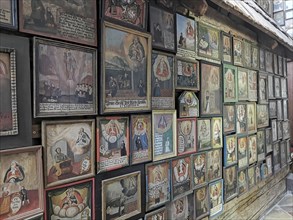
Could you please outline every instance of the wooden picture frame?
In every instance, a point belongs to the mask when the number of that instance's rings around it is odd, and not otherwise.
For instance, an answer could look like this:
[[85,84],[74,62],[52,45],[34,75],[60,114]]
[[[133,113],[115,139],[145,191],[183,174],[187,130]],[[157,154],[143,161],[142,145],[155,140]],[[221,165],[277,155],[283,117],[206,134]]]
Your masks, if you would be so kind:
[[[122,218],[126,219],[139,214],[143,211],[141,206],[142,202],[141,181],[142,176],[140,171],[137,171],[118,176],[108,179],[102,180],[102,211],[103,209],[102,216],[102,220],[111,219],[111,215],[114,216],[117,214]],[[122,215],[118,210],[114,213],[107,213],[105,210],[110,209],[113,205],[113,200],[119,200],[122,196],[125,200],[124,204],[125,210]],[[125,189],[129,189],[126,192]]]
[[254,70],[249,70],[248,75],[248,100],[251,101],[257,101],[258,99],[258,94],[257,96],[258,89],[257,80],[258,76],[258,72]]
[[268,87],[267,85],[268,89],[268,99],[275,99],[274,92],[274,80],[273,75],[268,74],[267,79],[268,79],[267,83],[268,81]]
[[247,131],[249,134],[254,133],[257,131],[257,127],[256,104],[255,102],[247,102],[246,107],[247,105]]
[[268,105],[264,104],[266,105],[261,104],[257,104],[257,128],[261,128],[269,126],[269,114]]
[[265,140],[265,144],[266,150],[265,149],[266,154],[267,154],[273,151],[272,146],[272,128],[266,128],[265,131],[265,136],[266,136]]
[[251,61],[252,61],[251,66],[252,68],[257,70],[258,68],[259,70],[259,50],[258,46],[252,43],[251,47],[252,53],[251,52],[252,56]]
[[151,119],[151,114],[144,114],[142,115],[131,115],[130,118],[130,164],[133,164],[131,165],[147,162],[152,160],[152,135],[151,128],[152,130]]
[[199,101],[195,93],[195,92],[188,91],[184,91],[178,98],[179,104],[179,118],[195,117],[199,117]]
[[248,183],[247,168],[239,171],[238,172],[238,197],[239,197],[248,191]]
[[193,179],[192,183],[193,188],[198,188],[204,185],[208,182],[207,179],[207,153],[205,152],[201,152],[196,154],[191,155],[192,167]]
[[42,146],[29,146],[14,149],[4,150],[0,150],[1,160],[1,167],[0,178],[1,182],[0,187],[1,213],[0,215],[1,219],[22,219],[30,217],[43,212],[44,210],[43,185],[42,156]]
[[152,35],[152,44],[153,48],[161,49],[167,51],[174,52],[176,48],[175,45],[176,40],[175,39],[175,25],[176,23],[174,14],[169,12],[169,11],[150,5],[149,8],[149,15],[150,31]]
[[160,208],[151,212],[146,214],[144,218],[146,220],[152,220],[156,218],[161,218],[163,220],[167,220],[167,218],[168,214],[167,209],[166,207],[161,207],[163,208]]
[[265,50],[263,48],[259,48],[259,69],[263,71],[265,71]]
[[183,90],[199,91],[200,89],[199,69],[199,62],[195,60],[189,60],[180,58],[176,58],[176,62],[175,67],[176,65],[176,70],[175,85],[176,89]]
[[211,120],[209,119],[198,118],[197,121],[197,135],[198,151],[201,151],[211,149],[212,145],[211,144]]
[[224,103],[231,102],[237,102],[238,100],[237,81],[238,77],[237,76],[237,67],[235,66],[230,65],[226,64],[223,64],[223,78],[224,84],[223,82],[224,99]]
[[92,48],[79,46],[67,43],[62,43],[58,41],[48,40],[47,39],[34,37],[34,117],[72,116],[81,115],[93,115],[97,113],[97,66],[96,62],[97,56],[97,50]]
[[0,89],[1,94],[0,107],[0,136],[7,136],[16,135],[19,133],[18,128],[18,112],[17,105],[16,70],[16,49],[12,48],[7,48],[0,46],[0,73],[2,77],[0,79],[1,86]]
[[272,154],[270,154],[266,156],[266,163],[268,170],[268,177],[273,175],[273,165],[272,158]]
[[148,2],[144,0],[135,0],[131,2],[126,2],[122,4],[116,4],[112,2],[110,1],[112,0],[104,0],[106,1],[102,1],[101,10],[102,17],[104,17],[106,21],[107,20],[127,26],[129,26],[141,29],[145,29],[146,27],[147,16]]
[[265,144],[266,140],[265,131],[263,128],[262,130],[258,130],[257,133],[257,158],[258,162],[265,160],[266,152],[266,146]]
[[278,55],[274,53],[273,54],[273,65],[274,69],[273,67],[274,71],[274,74],[278,75],[279,74],[278,71],[279,70],[278,65]]
[[273,55],[272,52],[271,52],[267,50],[265,50],[265,68],[266,72],[270,73],[274,73],[273,59]]
[[247,132],[247,104],[245,103],[238,103],[234,106],[236,106],[236,131],[237,135],[246,134]]
[[206,216],[209,215],[209,198],[208,185],[204,186],[202,186],[202,187],[195,190],[194,189],[194,194],[195,200],[194,198],[195,206],[195,219],[197,220],[201,219]]
[[281,128],[282,132],[282,139],[285,140],[290,138],[290,123],[287,119],[286,121],[282,121],[282,130]]
[[177,122],[177,155],[179,156],[187,154],[194,153],[197,151],[197,123],[196,118],[189,118],[179,119],[178,117]]
[[277,121],[277,130],[278,140],[280,140],[280,142],[283,138],[283,123],[282,125],[283,121]]
[[92,179],[83,180],[73,183],[67,184],[60,186],[47,189],[45,193],[46,197],[46,202],[45,219],[49,219],[56,218],[60,219],[67,218],[77,218],[80,216],[95,219],[95,182],[94,178],[90,178]]
[[95,131],[95,119],[83,119],[81,120],[74,120],[42,121],[42,144],[44,147],[44,160],[45,188],[46,188],[71,182],[94,176],[95,172]]
[[211,59],[218,60],[220,60],[220,31],[214,28],[203,23],[199,22],[198,25],[198,42],[197,47],[198,51],[198,55],[204,57]]
[[[152,50],[152,75],[151,79],[152,85],[152,109],[175,109],[175,87],[174,83],[175,73],[175,59],[174,55]],[[127,86],[127,80],[126,83]]]
[[[288,76],[287,69],[287,60],[284,56],[283,61],[283,76],[286,77]],[[293,13],[292,14],[293,10],[292,12],[291,10],[292,16],[293,14]]]
[[[22,32],[47,37],[79,43],[91,46],[97,46],[98,39],[97,38],[97,3],[93,1],[84,2],[78,6],[73,3],[49,0],[46,5],[39,1],[31,3],[31,0],[21,0],[19,3],[19,30]],[[76,25],[77,23],[83,25]]]
[[282,77],[280,80],[281,80],[281,98],[288,98],[288,89],[287,78]]
[[248,84],[248,80],[249,70],[247,69],[242,68],[238,67],[238,77],[237,82],[238,100],[240,101],[244,101],[249,100],[249,96],[248,89],[249,88]]
[[[133,112],[147,111],[151,109],[151,36],[147,33],[141,32],[128,28],[109,23],[105,21],[102,26],[103,35],[102,60],[101,88],[100,111],[101,114],[110,113]],[[126,87],[122,87],[121,81],[126,81]],[[123,45],[124,50],[116,49]]]
[[213,217],[220,214],[223,210],[223,180],[221,179],[209,184],[209,193],[210,211],[210,217]]
[[227,33],[222,31],[221,33],[221,37],[222,43],[221,42],[222,48],[221,47],[222,53],[222,58],[223,62],[225,62],[231,64],[233,63],[233,52],[232,41],[232,37],[231,35]]
[[234,65],[241,66],[243,66],[243,40],[237,37],[233,37],[233,61]]
[[236,131],[236,109],[234,104],[225,104],[223,107],[223,133],[226,134],[232,133]]
[[277,141],[278,140],[277,127],[277,120],[276,119],[272,119],[271,121],[272,133],[272,141],[273,143]]
[[278,141],[274,143],[273,144],[273,167],[274,173],[278,173],[276,172],[279,171],[281,169],[280,158],[280,142]]
[[183,15],[176,13],[176,29],[177,35],[176,33],[177,39],[177,53],[176,55],[181,57],[188,58],[196,58],[196,44],[197,28],[197,24],[194,18],[187,17]]
[[212,131],[212,148],[222,148],[223,146],[223,134],[222,127],[223,129],[222,122],[222,117],[214,117],[211,119]]
[[283,58],[280,56],[278,56],[278,75],[282,76],[283,74],[283,67],[282,62],[283,64]]
[[287,164],[289,164],[291,160],[291,156],[290,145],[290,140],[286,140],[286,144],[287,154]]
[[248,40],[243,40],[243,66],[248,67],[246,68],[251,68],[252,64],[252,46],[251,42],[247,41]]
[[275,100],[269,100],[269,118],[277,118],[277,101]]
[[[194,198],[193,191],[192,193],[184,196],[175,200],[173,200],[169,203],[167,207],[168,209],[168,219],[182,219],[186,218],[189,219],[194,219]],[[180,207],[180,210],[182,211],[178,212],[176,211],[176,207]]]
[[280,164],[281,168],[282,168],[287,165],[287,151],[286,146],[287,148],[286,143],[286,141],[281,141],[280,144]]
[[247,169],[248,184],[248,188],[249,190],[254,187],[256,183],[255,176],[255,166],[252,166]]
[[[145,166],[146,184],[146,211],[152,210],[160,206],[165,204],[170,201],[171,195],[171,180],[170,165],[170,161],[161,161],[159,162],[146,164]],[[158,192],[157,189],[161,193],[156,193]]]
[[259,73],[258,76],[258,104],[268,104],[268,78],[267,74]]
[[277,104],[277,119],[279,120],[283,120],[283,105],[282,100],[276,100]]
[[224,137],[224,165],[225,167],[229,167],[229,166],[237,164],[238,160],[238,154],[237,139],[237,135],[235,134],[231,135],[229,135]]
[[261,163],[259,163],[254,166],[255,168],[255,181],[257,185],[261,180]]
[[202,60],[201,65],[201,83],[200,104],[200,109],[201,109],[200,113],[201,117],[206,116],[218,116],[222,115],[222,76],[221,69],[220,65],[204,62]]
[[239,169],[243,168],[248,166],[248,139],[245,135],[244,137],[238,137],[238,165]]
[[250,134],[247,138],[248,146],[248,155],[249,165],[250,165],[258,161],[257,154],[257,135],[255,134],[251,135]]
[[222,149],[220,148],[216,149],[214,149],[207,152],[207,169],[208,181],[211,182],[219,179],[222,178]]
[[0,26],[5,28],[16,29],[18,28],[17,13],[18,15],[17,6],[17,1],[15,0],[6,0],[1,2],[1,7],[2,11],[0,21]]
[[176,110],[153,110],[152,113],[152,120],[153,154],[153,161],[156,161],[173,157],[177,155],[177,140],[176,133],[177,135],[176,120]]
[[288,115],[288,99],[283,99],[283,107],[282,105],[283,109],[283,120],[288,120],[289,116]]
[[238,187],[237,180],[238,182],[237,173],[237,165],[234,165],[227,168],[223,168],[224,178],[224,199],[225,203],[231,200],[237,196],[238,194]]

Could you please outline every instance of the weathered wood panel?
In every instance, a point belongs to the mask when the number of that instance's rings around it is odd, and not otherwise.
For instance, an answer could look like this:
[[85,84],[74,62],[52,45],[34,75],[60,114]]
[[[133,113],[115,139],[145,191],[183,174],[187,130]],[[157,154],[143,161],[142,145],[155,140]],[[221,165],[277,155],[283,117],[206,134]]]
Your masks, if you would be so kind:
[[[293,137],[293,61],[292,61],[288,63],[287,64],[288,83],[288,106],[289,110],[288,110],[290,122],[291,132],[291,137]],[[293,147],[293,138],[291,138],[291,147]]]

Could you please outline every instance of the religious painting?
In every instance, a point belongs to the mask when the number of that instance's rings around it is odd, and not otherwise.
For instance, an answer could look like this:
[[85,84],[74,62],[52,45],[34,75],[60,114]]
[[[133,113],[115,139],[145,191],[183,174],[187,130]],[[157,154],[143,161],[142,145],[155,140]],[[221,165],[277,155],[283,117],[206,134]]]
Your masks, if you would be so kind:
[[278,77],[274,76],[274,94],[275,98],[281,98],[281,86],[280,77]]
[[251,101],[257,101],[258,98],[257,95],[258,88],[257,83],[258,74],[257,71],[253,70],[249,70],[248,75],[248,100]]
[[215,117],[211,119],[212,129],[212,148],[221,148],[223,147],[222,130],[222,117]]
[[242,104],[238,103],[240,104],[236,104],[236,132],[238,135],[242,134],[246,134],[247,130],[247,108],[246,104]]
[[197,119],[197,141],[199,149],[197,150],[200,151],[210,149],[212,145],[211,144],[211,123],[210,119],[204,119],[201,118]]
[[98,173],[112,170],[121,168],[129,165],[129,153],[130,155],[129,148],[129,117],[112,116],[107,117],[98,117],[97,120],[97,171]]
[[256,112],[256,104],[252,102],[247,102],[247,129],[248,133],[255,133],[257,130]]
[[197,61],[190,60],[178,58],[176,60],[176,85],[176,89],[185,90],[199,91],[200,87],[199,74],[199,62]]
[[261,180],[261,163],[257,164],[253,167],[255,167],[255,183],[258,184]]
[[248,141],[247,137],[238,137],[238,165],[239,169],[243,168],[247,166],[248,166]]
[[245,40],[243,40],[243,65],[246,67],[250,68],[252,64],[252,50],[251,43]]
[[281,78],[281,97],[283,98],[287,98],[287,94],[288,90],[287,85],[287,79],[285,78]]
[[272,129],[270,128],[266,128],[265,131],[265,140],[266,154],[267,154],[273,151],[272,146]]
[[282,101],[283,103],[283,107],[282,105],[283,109],[283,120],[288,120],[288,100],[287,99],[283,99]]
[[[0,136],[16,135],[18,134],[17,103],[16,79],[16,53],[15,49],[6,48],[0,47],[0,92],[1,96],[0,103]],[[0,6],[2,7],[3,2]]]
[[[286,77],[287,77],[288,73],[287,72],[287,60],[284,56],[283,61],[283,76]],[[291,15],[293,16],[293,11],[291,11]],[[292,23],[292,18],[291,21]]]
[[246,192],[248,191],[248,184],[247,169],[242,169],[244,170],[238,171],[238,195],[240,196]]
[[268,167],[266,163],[267,162],[263,162],[261,165],[261,179],[263,180],[267,178],[268,176]]
[[135,164],[147,162],[152,160],[152,144],[151,121],[151,117],[150,113],[145,115],[131,115],[130,126],[130,158],[131,164]]
[[233,49],[234,61],[234,65],[241,66],[243,66],[243,53],[244,55],[243,46],[243,41],[241,39],[234,37],[233,38]]
[[219,60],[220,58],[220,51],[219,53],[220,47],[220,33],[218,30],[206,25],[202,23],[199,23],[198,26],[198,55],[201,56],[213,59]]
[[237,135],[229,135],[224,137],[224,166],[227,167],[231,165],[233,165],[237,163],[238,161],[238,156],[237,139]]
[[168,206],[168,219],[179,220],[183,220],[194,219],[194,197],[193,193],[192,193],[172,201]]
[[259,51],[259,69],[265,71],[265,52],[263,48],[260,48]]
[[235,105],[233,104],[225,104],[223,107],[223,130],[224,134],[232,133],[235,132],[236,128],[235,121],[236,123],[236,114]]
[[201,116],[205,116],[220,115],[222,114],[222,91],[221,82],[222,84],[221,75],[221,70],[220,66],[216,64],[208,63],[201,62],[201,91],[200,96],[201,94],[200,102]]
[[268,176],[271,176],[273,173],[273,165],[272,158],[272,154],[270,154],[266,156],[266,163],[268,171]]
[[221,32],[222,40],[222,58],[223,62],[232,63],[232,56],[233,58],[232,51],[232,39],[231,35],[228,34],[224,32]]
[[273,66],[273,56],[272,52],[270,52],[266,50],[265,53],[265,68],[266,72],[270,73],[274,73]]
[[106,22],[103,22],[103,38],[102,59],[101,97],[100,113],[106,113],[136,112],[151,109],[151,45],[151,37],[149,34],[141,32]]
[[221,213],[223,210],[223,180],[219,180],[209,184],[209,193],[210,211],[210,217],[212,217],[216,215]]
[[281,167],[280,164],[280,142],[277,142],[273,143],[273,169],[275,174]]
[[248,156],[249,164],[249,165],[254,163],[258,161],[257,158],[258,160],[257,155],[258,157],[257,150],[257,135],[255,134],[256,135],[252,135],[248,136],[247,140],[248,144],[248,152],[249,158]]
[[277,119],[279,120],[283,120],[283,111],[282,106],[283,108],[282,100],[277,100]]
[[104,17],[114,21],[119,22],[130,25],[140,28],[145,28],[146,24],[147,5],[147,1],[143,0],[121,1],[123,2],[117,1],[119,2],[108,0],[102,1],[103,3],[103,12],[102,12]]
[[173,51],[175,50],[175,29],[174,14],[156,7],[150,6],[150,31],[152,35],[152,44],[153,48],[163,49]]
[[1,170],[0,173],[0,219],[23,219],[43,212],[44,201],[43,196],[43,186],[42,163],[42,146],[35,146],[33,147],[26,147],[9,150],[4,150],[0,151]]
[[269,114],[268,105],[262,105],[258,104],[257,107],[257,128],[260,128],[269,126]]
[[163,207],[159,209],[154,211],[147,214],[146,214],[144,219],[147,220],[155,220],[153,219],[167,220],[168,214],[167,216],[167,211],[166,207]]
[[237,182],[238,178],[237,177],[237,165],[232,166],[227,168],[224,168],[223,173],[224,171],[224,198],[225,202],[227,202],[234,198],[238,195]]
[[195,190],[194,193],[195,200],[194,198],[195,204],[195,212],[196,220],[197,220],[201,219],[209,214],[209,196],[208,185],[207,185],[205,186],[204,186]]
[[195,58],[196,56],[196,33],[197,29],[195,20],[192,18],[186,17],[177,13],[176,16],[177,38],[177,55],[183,57],[187,58],[187,57],[191,58]]
[[192,160],[193,178],[193,188],[197,188],[207,183],[207,156],[206,152],[201,152],[203,153],[198,153],[191,156]]
[[269,100],[269,117],[272,118],[277,118],[277,101],[273,100]]
[[250,166],[252,167],[249,167],[247,171],[248,183],[248,189],[251,189],[255,184],[255,166]]
[[282,122],[284,121],[277,121],[277,130],[278,140],[282,140],[283,138],[283,131]]
[[251,67],[254,69],[258,69],[259,67],[259,51],[257,46],[253,44],[252,43],[251,49],[252,55],[251,62],[252,60]]
[[42,144],[44,147],[44,162],[45,184],[45,188],[83,179],[89,177],[94,176],[95,170],[95,145],[96,147],[95,138],[95,123],[93,119],[85,119],[81,120],[53,121],[42,121]]
[[127,219],[131,217],[141,213],[141,206],[142,202],[141,193],[141,173],[142,172],[138,171],[115,177],[108,179],[102,181],[102,220],[106,220],[111,219],[111,220],[120,219]]
[[273,99],[275,98],[274,95],[274,80],[273,75],[268,74],[270,75],[267,76],[268,81],[267,82],[268,86],[267,84],[268,90],[268,97],[269,99]]
[[278,56],[278,71],[279,75],[283,75],[283,67],[282,62],[283,64],[283,58],[280,56]]
[[266,138],[265,135],[265,130],[258,130],[257,133],[257,154],[258,162],[259,162],[265,159],[266,152],[265,145]]
[[[175,107],[174,92],[175,94],[174,83],[174,59],[175,59],[173,55],[160,52],[156,51],[152,51],[152,105],[152,109],[172,109]],[[127,86],[127,81],[125,81],[125,82]]]
[[223,66],[223,77],[224,85],[223,83],[224,89],[223,87],[224,95],[224,102],[237,102],[238,100],[238,96],[237,98],[238,93],[237,88],[237,67],[231,65],[225,64]]
[[177,134],[176,127],[176,110],[153,110],[152,113],[152,117],[153,151],[153,161],[156,161],[173,157],[177,155],[177,149],[176,132]]
[[64,185],[46,190],[47,204],[45,215],[46,215],[46,219],[60,219],[58,220],[67,219],[95,219],[95,207],[94,184],[94,178],[89,180],[85,180],[74,183]]
[[214,149],[207,152],[207,171],[208,181],[211,182],[220,178],[222,178],[222,149]]
[[2,0],[1,3],[1,10],[0,25],[1,27],[5,27],[15,29],[17,28],[17,1],[15,0]]
[[175,159],[171,161],[171,165],[172,171],[171,169],[172,177],[172,188],[171,192],[172,198],[173,199],[180,197],[183,195],[189,194],[192,190],[191,183],[192,185],[191,178],[191,160],[190,156],[185,156],[187,157],[183,157]]
[[40,38],[34,38],[34,117],[41,117],[63,116],[86,115],[92,115],[97,113],[97,87],[96,83],[97,79],[97,68],[96,63],[97,55],[97,51],[91,48],[78,46],[71,44],[63,43]]
[[285,165],[286,167],[287,161],[286,155],[287,157],[286,141],[281,141],[280,144],[280,165],[282,169]]
[[286,120],[288,121],[283,121],[279,123],[282,123],[282,128],[279,130],[282,130],[282,134],[283,140],[291,138],[290,137],[290,121]]
[[248,80],[249,70],[247,69],[242,68],[238,68],[238,78],[237,82],[238,86],[237,85],[238,91],[238,100],[249,100],[249,96],[248,89],[249,88],[248,84]]
[[290,144],[290,140],[286,140],[286,144],[287,154],[287,163],[290,163],[291,159]]
[[183,119],[177,119],[177,154],[178,156],[186,154],[188,154],[196,152],[197,148],[197,125],[196,118],[187,118]]
[[273,64],[274,74],[278,74],[276,75],[280,74],[278,72],[278,58],[277,54],[274,53],[273,56]]
[[267,104],[268,102],[268,76],[265,74],[259,73],[258,82],[258,103],[261,104]]
[[278,140],[277,127],[277,121],[278,120],[274,119],[272,121],[271,119],[272,134],[272,141],[273,143]]
[[184,91],[179,97],[178,99],[179,101],[179,118],[192,117],[199,117],[199,101],[195,93],[195,92],[188,91]]
[[157,163],[146,164],[145,168],[146,170],[146,210],[148,211],[156,208],[170,201],[170,181],[171,183],[170,174],[170,162],[168,161],[165,161]]
[[33,0],[19,0],[19,28],[21,32],[37,35],[41,35],[45,37],[50,37],[68,41],[76,42],[92,46],[97,46],[97,5],[96,1],[77,1],[79,2],[62,0],[58,1],[50,0],[41,0],[37,1]]

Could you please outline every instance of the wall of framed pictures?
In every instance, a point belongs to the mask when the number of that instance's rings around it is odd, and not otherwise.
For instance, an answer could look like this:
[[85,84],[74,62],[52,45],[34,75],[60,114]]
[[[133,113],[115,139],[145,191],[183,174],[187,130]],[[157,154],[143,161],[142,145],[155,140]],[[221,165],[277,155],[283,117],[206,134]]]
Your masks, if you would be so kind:
[[6,33],[0,33],[0,164],[0,218],[9,219],[17,218],[58,219],[198,219],[230,216],[228,207],[256,193],[260,195],[256,202],[264,201],[266,197],[259,191],[260,186],[271,191],[269,180],[278,183],[283,187],[274,196],[284,191],[284,178],[288,171],[290,144],[290,133],[287,61],[283,54],[269,49],[263,42],[257,42],[257,34],[246,27],[238,25],[209,6],[206,16],[198,17],[187,11],[176,11],[176,2],[171,0],[136,0],[125,2],[106,1],[22,0],[5,1],[0,11],[4,13],[0,20],[1,29]]

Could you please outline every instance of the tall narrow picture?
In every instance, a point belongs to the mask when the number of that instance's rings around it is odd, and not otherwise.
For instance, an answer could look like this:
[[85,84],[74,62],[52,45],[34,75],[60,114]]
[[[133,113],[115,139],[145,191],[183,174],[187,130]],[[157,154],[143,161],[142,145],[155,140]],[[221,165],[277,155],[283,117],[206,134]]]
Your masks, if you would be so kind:
[[242,103],[238,103],[237,105],[236,103],[236,132],[238,135],[242,134],[246,134],[247,130],[247,108],[246,104]]
[[210,217],[212,217],[216,215],[221,213],[223,210],[223,180],[219,180],[209,184],[209,193],[210,211]]
[[12,49],[0,47],[0,92],[1,96],[0,103],[0,136],[17,135],[18,133],[17,105],[16,77],[16,54],[15,49]]
[[209,214],[209,196],[208,185],[207,185],[195,190],[194,192],[195,200],[195,212],[196,220],[201,219]]
[[247,137],[238,137],[238,165],[239,169],[243,168],[247,166],[248,166],[248,141]]
[[19,30],[22,32],[49,37],[80,43],[92,46],[96,46],[97,44],[97,5],[97,1],[81,1],[75,2],[63,0],[59,1],[49,0],[45,1],[25,0],[19,0]]
[[235,132],[236,128],[235,121],[236,123],[236,112],[235,105],[233,104],[225,104],[223,107],[223,133],[227,134],[230,133]]
[[266,72],[270,73],[274,73],[273,66],[273,54],[270,52],[266,50],[265,53],[265,68]]
[[248,145],[248,152],[249,160],[249,164],[254,164],[252,163],[257,162],[257,135],[250,135],[250,137],[249,135],[247,139]]
[[283,113],[283,120],[288,120],[288,116],[289,118],[288,113],[288,100],[287,99],[283,99],[283,107],[282,105]]
[[257,95],[258,87],[257,83],[258,75],[257,71],[253,70],[249,70],[248,75],[248,100],[251,101],[257,101],[258,97]]
[[214,117],[211,122],[212,124],[212,148],[222,148],[223,146],[223,138],[222,133],[223,135],[222,128],[222,118],[220,117]]
[[234,65],[241,66],[243,66],[243,41],[240,39],[236,37],[233,37],[233,49],[234,61]]
[[43,189],[42,159],[42,146],[35,146],[33,147],[26,147],[9,150],[4,150],[0,151],[1,170],[0,171],[0,219],[23,219],[43,212],[44,208]]
[[220,66],[215,64],[202,62],[201,65],[201,97],[200,102],[201,116],[205,116],[220,115],[222,114],[222,85],[221,70]]
[[273,79],[274,81],[273,75],[268,74],[268,86],[267,84],[268,90],[268,94],[267,94],[269,99],[273,99],[275,98],[274,93],[274,83]]
[[260,162],[259,164],[257,164],[253,167],[255,167],[255,183],[258,184],[261,180],[261,166],[260,168],[261,164]]
[[187,118],[183,119],[177,119],[177,154],[178,156],[186,154],[188,154],[196,152],[197,148],[197,127],[196,118]]
[[281,78],[281,97],[283,98],[287,98],[288,97],[288,93],[287,95],[288,91],[287,84],[287,79],[285,78]]
[[[152,51],[152,79],[152,109],[173,109],[175,106],[175,102],[174,98],[175,94],[174,83],[174,56],[170,54],[166,54],[158,51]],[[127,81],[123,81],[123,84],[127,87]]]
[[193,178],[193,187],[196,188],[197,188],[207,183],[207,156],[206,152],[200,152],[202,153],[198,153],[191,156],[192,160]]
[[232,57],[233,59],[232,51],[233,53],[232,48],[232,39],[231,35],[228,34],[224,32],[221,32],[222,40],[222,59],[223,61],[228,63],[232,63]]
[[265,134],[265,130],[258,130],[257,133],[257,154],[258,162],[259,162],[265,159],[266,152],[265,145],[265,137],[266,139]]
[[223,66],[223,79],[224,83],[223,86],[224,86],[223,90],[224,98],[224,102],[237,102],[238,100],[238,96],[237,98],[238,93],[237,88],[237,67],[231,65],[225,64]]
[[218,179],[222,178],[222,149],[214,149],[207,152],[207,169],[208,181],[211,182]]
[[102,220],[107,220],[109,219],[114,220],[123,219],[127,219],[133,216],[140,214],[142,210],[141,206],[142,202],[141,193],[141,171],[129,173],[121,176],[114,177],[110,179],[106,179],[102,181]]
[[150,6],[150,18],[149,16],[150,24],[150,31],[152,35],[152,46],[155,48],[168,50],[173,51],[175,50],[175,27],[174,14],[164,10],[156,7]]
[[255,168],[256,167],[252,166],[250,167],[249,167],[247,171],[248,185],[248,189],[251,189],[255,184]]
[[263,48],[260,48],[259,51],[259,69],[265,71],[265,52]]
[[102,54],[101,93],[101,104],[100,109],[101,113],[129,112],[146,110],[150,110],[151,106],[151,42],[151,37],[149,34],[112,24],[108,22],[103,22],[103,42]]
[[131,25],[140,28],[145,28],[146,24],[147,5],[147,1],[143,0],[137,0],[121,2],[114,2],[110,0],[104,0],[103,3],[103,16],[117,22],[119,22]]
[[282,62],[283,64],[283,58],[280,56],[278,56],[278,71],[279,75],[283,75],[283,67]]
[[152,138],[151,127],[152,129],[151,121],[151,117],[150,113],[145,115],[131,115],[130,126],[130,156],[131,164],[136,164],[146,162],[151,160],[152,158],[152,141],[151,136]]
[[232,166],[227,168],[224,168],[224,189],[224,198],[225,202],[227,202],[234,198],[238,195],[237,182],[238,178],[237,177],[237,165]]
[[41,117],[63,116],[84,115],[91,115],[97,113],[97,70],[96,61],[97,57],[96,50],[86,47],[77,46],[72,44],[63,43],[40,38],[34,38],[34,117]]
[[237,139],[237,135],[229,135],[224,137],[224,166],[227,167],[236,164],[238,161],[238,154]]
[[261,104],[267,104],[268,102],[268,78],[267,74],[259,73],[258,84],[258,103]]
[[211,148],[211,120],[209,119],[203,119],[199,118],[201,119],[197,119],[197,137],[198,147],[199,147],[198,151],[206,150]]
[[177,141],[176,134],[176,110],[155,110],[153,111],[152,112],[152,117],[153,151],[153,161],[155,161],[173,157],[177,155]]
[[256,104],[252,102],[249,102],[246,104],[247,108],[247,132],[250,133],[255,133],[257,131],[257,127],[256,110]]
[[278,140],[277,129],[277,121],[278,120],[275,119],[271,120],[272,134],[272,141],[273,143],[277,141]]
[[257,107],[257,127],[260,128],[269,126],[269,114],[268,105],[262,105],[258,104]]
[[266,154],[270,153],[270,151],[271,153],[273,149],[272,148],[272,129],[270,128],[266,128],[265,131],[265,140]]
[[5,27],[15,29],[17,28],[17,1],[15,0],[3,0],[1,3],[1,10],[0,25],[1,27]]
[[252,64],[252,50],[251,43],[245,40],[243,42],[243,65],[246,67],[250,68]]
[[278,74],[276,75],[280,74],[278,72],[278,58],[277,54],[274,53],[273,56],[273,64],[274,74]]
[[258,69],[259,67],[259,50],[257,46],[253,44],[252,45],[251,49],[252,51],[252,55],[251,62],[252,60],[251,67],[254,69]]
[[112,170],[122,168],[120,167],[128,166],[129,164],[129,119],[128,117],[121,117],[117,116],[115,117],[98,117],[97,120],[97,171],[98,173]]
[[269,118],[277,118],[277,101],[275,100],[269,100]]
[[274,94],[275,98],[281,98],[281,86],[280,77],[274,76]]
[[94,176],[95,170],[95,145],[96,147],[95,138],[95,124],[93,119],[84,119],[82,120],[54,121],[42,121],[42,144],[44,147],[44,162],[45,184],[45,188],[83,179],[89,177]]
[[243,194],[248,191],[248,184],[247,169],[245,169],[238,172],[238,192],[239,196]]
[[238,68],[238,78],[237,82],[238,86],[237,85],[238,91],[238,100],[249,100],[249,96],[248,89],[249,88],[248,83],[248,78],[249,70],[247,69],[242,68]]
[[280,161],[280,142],[275,142],[273,145],[273,159],[274,173],[275,173],[281,168]]

